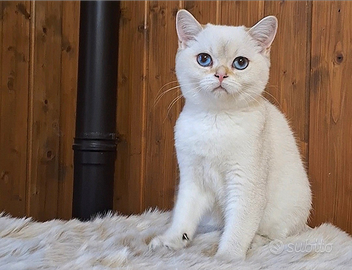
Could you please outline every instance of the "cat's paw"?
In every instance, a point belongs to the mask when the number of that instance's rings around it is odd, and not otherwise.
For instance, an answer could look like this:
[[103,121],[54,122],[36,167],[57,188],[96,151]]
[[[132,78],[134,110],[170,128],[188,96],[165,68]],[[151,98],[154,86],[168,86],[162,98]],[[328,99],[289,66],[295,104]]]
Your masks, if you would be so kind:
[[183,248],[187,246],[188,240],[184,239],[185,238],[181,235],[176,235],[178,236],[172,235],[164,235],[160,236],[153,238],[149,244],[149,249],[154,250],[155,250],[161,247],[165,247],[171,250],[178,250]]

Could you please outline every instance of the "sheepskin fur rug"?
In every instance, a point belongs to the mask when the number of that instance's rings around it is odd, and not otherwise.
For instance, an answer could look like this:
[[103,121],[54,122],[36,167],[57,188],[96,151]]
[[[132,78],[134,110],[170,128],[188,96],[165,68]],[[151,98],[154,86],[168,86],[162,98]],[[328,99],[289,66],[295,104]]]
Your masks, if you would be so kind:
[[0,270],[25,269],[136,269],[258,269],[352,269],[352,238],[341,230],[329,224],[324,224],[319,227],[308,230],[300,235],[291,237],[283,241],[273,241],[263,246],[250,250],[245,261],[226,262],[218,260],[213,257],[216,251],[221,231],[208,225],[201,225],[196,237],[189,247],[179,251],[171,251],[164,248],[154,251],[148,250],[148,244],[153,237],[163,232],[169,224],[171,216],[170,212],[149,211],[141,215],[123,216],[110,214],[103,217],[98,217],[88,222],[81,222],[77,220],[63,221],[57,220],[41,223],[33,221],[29,218],[21,219],[0,215]]

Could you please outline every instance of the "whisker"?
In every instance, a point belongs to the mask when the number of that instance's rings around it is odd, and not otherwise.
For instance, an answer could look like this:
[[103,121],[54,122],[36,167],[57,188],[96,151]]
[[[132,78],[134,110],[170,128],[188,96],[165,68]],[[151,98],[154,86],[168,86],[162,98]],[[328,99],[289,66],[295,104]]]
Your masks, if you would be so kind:
[[[167,109],[167,117],[172,108],[184,95],[181,93],[173,99],[169,105]],[[186,92],[187,94],[191,92],[192,95],[196,95],[197,93],[201,91],[201,86],[197,86],[197,87],[191,89]]]
[[179,95],[175,98],[172,100],[167,109],[167,113],[165,118],[163,122],[163,124],[166,120],[172,108],[183,96],[181,93],[180,95]]
[[173,83],[178,83],[178,81],[176,80],[172,81],[171,81],[167,83],[166,83],[161,87],[157,93],[158,96],[159,94],[163,88],[167,86],[168,85],[172,84]]
[[[281,108],[281,104],[280,103],[276,98],[276,97],[269,92],[265,90],[262,92],[268,95],[272,98],[273,98],[276,103],[277,103],[280,108]],[[270,102],[268,99],[263,96],[261,96],[261,97]]]
[[173,99],[169,105],[167,109],[167,116],[168,114],[172,108],[177,102],[179,100],[184,96],[181,94],[180,95]]
[[[244,91],[240,90],[239,89],[239,94],[243,96],[244,97],[244,101],[247,103],[247,107],[250,107],[250,105],[246,97],[247,97],[247,96]],[[236,100],[237,102],[237,100],[234,94],[230,95],[232,96],[232,98]]]
[[[244,101],[247,103],[247,107],[250,107],[250,102],[248,101],[248,97],[250,101],[258,103],[259,106],[260,104],[260,103],[254,96],[250,94],[250,91],[249,93],[242,90],[240,90],[239,93],[241,95],[244,97]],[[253,94],[255,94],[254,92]]]
[[155,107],[156,105],[165,94],[173,90],[177,89],[181,87],[182,86],[178,85],[173,87],[169,89],[168,89],[163,92],[158,96],[156,98],[154,104]]
[[196,83],[188,83],[180,85],[179,85],[172,87],[171,88],[164,91],[165,92],[160,93],[160,92],[161,91],[157,92],[161,94],[157,96],[154,103],[154,106],[156,106],[156,105],[165,94],[171,91],[185,86],[189,86],[196,85]]
[[[260,97],[258,98],[262,97],[262,96],[252,92],[243,92],[244,95],[248,97],[252,100],[258,103],[259,107],[261,105],[260,103],[256,98],[256,97]],[[251,93],[256,95],[255,96],[251,95]],[[261,113],[261,114],[263,117],[265,116]],[[248,102],[247,104],[249,105]]]
[[[261,105],[257,98],[255,97],[261,97],[261,95],[258,95],[254,93],[250,92],[246,92],[245,94],[259,105]],[[252,95],[253,94],[255,95]]]

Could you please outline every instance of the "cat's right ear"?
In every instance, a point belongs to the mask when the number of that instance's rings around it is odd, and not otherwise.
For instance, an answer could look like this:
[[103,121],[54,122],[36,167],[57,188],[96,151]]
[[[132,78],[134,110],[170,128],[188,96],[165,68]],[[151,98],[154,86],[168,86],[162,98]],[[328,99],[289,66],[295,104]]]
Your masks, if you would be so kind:
[[179,49],[183,49],[188,46],[187,45],[187,44],[190,40],[194,40],[196,35],[198,35],[203,29],[201,25],[199,23],[192,15],[192,14],[187,11],[183,9],[182,9],[177,12],[176,19],[176,28],[179,41]]

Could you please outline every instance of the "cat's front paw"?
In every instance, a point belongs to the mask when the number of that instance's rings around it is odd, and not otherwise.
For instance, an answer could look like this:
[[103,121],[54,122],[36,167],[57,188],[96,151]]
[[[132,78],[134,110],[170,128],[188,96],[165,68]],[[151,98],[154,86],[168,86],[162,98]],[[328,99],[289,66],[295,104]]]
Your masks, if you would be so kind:
[[165,247],[171,250],[178,250],[183,248],[186,247],[187,243],[188,243],[189,239],[185,239],[184,235],[164,235],[153,238],[149,244],[149,249],[154,250],[155,250],[161,247]]

